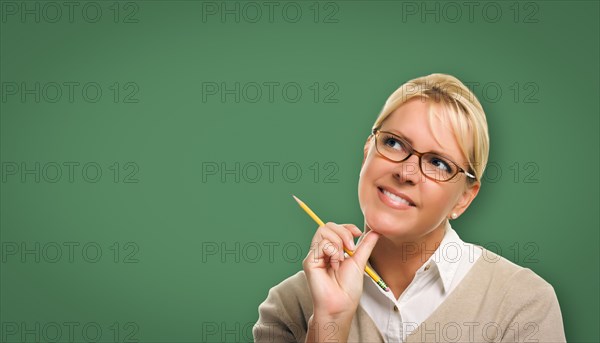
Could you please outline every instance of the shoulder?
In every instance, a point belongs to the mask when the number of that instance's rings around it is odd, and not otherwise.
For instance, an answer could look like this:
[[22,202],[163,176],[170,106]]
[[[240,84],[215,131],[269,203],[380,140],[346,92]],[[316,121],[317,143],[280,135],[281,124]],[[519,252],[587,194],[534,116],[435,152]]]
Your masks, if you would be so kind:
[[300,271],[295,274],[285,279],[270,289],[266,298],[258,307],[259,319],[253,330],[254,337],[257,342],[267,341],[274,342],[303,341],[307,328],[309,319],[313,311],[312,300],[306,277],[304,271]]
[[482,250],[482,255],[479,262],[481,266],[480,270],[489,275],[491,282],[503,284],[503,288],[519,290],[544,289],[552,289],[552,285],[532,270],[521,266],[495,253],[484,248],[480,247]]
[[559,308],[558,300],[553,286],[532,270],[518,265],[507,259],[488,250],[483,249],[479,269],[483,277],[481,281],[486,282],[489,296],[496,298],[500,303],[502,309],[509,311],[526,308],[540,310],[547,310],[551,308]]
[[266,303],[276,303],[281,309],[285,309],[289,315],[304,313],[308,313],[309,318],[312,313],[312,299],[304,271],[302,270],[285,279],[270,289],[266,299],[262,306]]
[[[489,278],[489,298],[493,298],[493,303],[497,305],[497,319],[499,323],[503,323],[506,327],[517,328],[511,332],[516,341],[518,337],[535,337],[536,341],[543,342],[566,342],[565,336],[561,308],[553,286],[532,270],[518,265],[505,258],[484,249],[481,263]],[[507,338],[508,340],[508,330],[506,330]]]
[[312,305],[312,300],[306,276],[303,269],[295,274],[285,279],[278,284],[272,287],[269,291],[269,296],[275,296],[282,302],[286,303],[286,305],[297,304],[304,306],[308,304]]

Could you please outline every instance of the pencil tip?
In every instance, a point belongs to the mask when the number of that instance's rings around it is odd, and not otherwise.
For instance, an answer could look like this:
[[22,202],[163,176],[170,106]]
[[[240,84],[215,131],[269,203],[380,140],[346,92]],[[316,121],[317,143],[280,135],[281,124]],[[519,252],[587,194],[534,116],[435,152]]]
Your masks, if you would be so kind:
[[299,205],[303,206],[304,205],[303,201],[298,198],[294,195],[292,195],[293,197]]

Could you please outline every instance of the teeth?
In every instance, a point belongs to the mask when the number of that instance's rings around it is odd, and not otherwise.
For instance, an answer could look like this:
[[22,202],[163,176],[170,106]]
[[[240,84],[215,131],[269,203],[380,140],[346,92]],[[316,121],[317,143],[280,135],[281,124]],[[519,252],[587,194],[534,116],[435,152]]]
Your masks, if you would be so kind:
[[393,201],[406,204],[410,206],[410,203],[404,199],[387,191],[384,189],[382,189],[384,194]]

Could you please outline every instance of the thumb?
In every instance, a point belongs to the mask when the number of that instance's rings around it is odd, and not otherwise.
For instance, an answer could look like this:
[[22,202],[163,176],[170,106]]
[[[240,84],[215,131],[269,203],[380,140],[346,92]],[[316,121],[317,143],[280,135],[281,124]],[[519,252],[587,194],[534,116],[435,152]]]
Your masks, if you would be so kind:
[[364,269],[373,249],[375,246],[380,236],[379,234],[373,231],[369,231],[360,242],[355,251],[352,257],[359,266],[361,270]]

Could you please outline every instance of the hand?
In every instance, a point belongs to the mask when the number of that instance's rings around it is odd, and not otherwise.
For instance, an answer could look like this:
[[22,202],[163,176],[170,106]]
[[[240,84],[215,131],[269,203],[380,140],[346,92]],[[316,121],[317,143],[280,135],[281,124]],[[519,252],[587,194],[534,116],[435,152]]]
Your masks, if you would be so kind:
[[[318,228],[312,240],[310,251],[303,261],[303,268],[307,277],[313,302],[314,312],[313,316],[320,318],[351,318],[356,310],[362,292],[364,270],[369,257],[379,237],[377,233],[370,231],[364,236],[356,250],[354,244],[354,236],[359,236],[363,233],[354,225],[350,224],[339,225],[328,221],[328,223]],[[343,247],[355,252],[352,256],[345,257]]]

